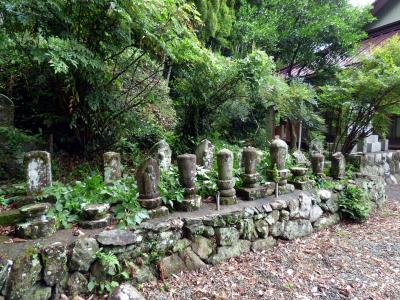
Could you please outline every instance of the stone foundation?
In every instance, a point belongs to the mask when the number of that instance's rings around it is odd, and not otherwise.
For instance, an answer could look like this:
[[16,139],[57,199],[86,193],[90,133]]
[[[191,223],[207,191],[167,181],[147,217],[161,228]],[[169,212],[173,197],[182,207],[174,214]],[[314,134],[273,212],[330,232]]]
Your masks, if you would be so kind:
[[[85,234],[78,237],[73,235],[72,230],[62,230],[50,238],[11,244],[0,243],[0,293],[8,299],[58,299],[62,293],[71,296],[87,292],[88,282],[108,280],[101,261],[95,258],[99,248],[117,255],[122,267],[131,275],[129,280],[137,284],[158,278],[165,278],[182,271],[199,269],[209,264],[214,265],[248,251],[263,251],[275,246],[281,240],[291,240],[305,236],[340,221],[337,201],[338,195],[337,191],[321,190],[309,191],[298,191],[275,198],[273,196],[253,201],[240,201],[234,205],[224,207],[219,211],[215,211],[215,205],[205,203],[200,210],[192,212],[177,212],[165,217],[151,220],[143,223],[135,230],[81,230]],[[357,185],[365,187],[374,202],[379,206],[386,198],[383,180],[367,176],[357,175],[353,180]]]

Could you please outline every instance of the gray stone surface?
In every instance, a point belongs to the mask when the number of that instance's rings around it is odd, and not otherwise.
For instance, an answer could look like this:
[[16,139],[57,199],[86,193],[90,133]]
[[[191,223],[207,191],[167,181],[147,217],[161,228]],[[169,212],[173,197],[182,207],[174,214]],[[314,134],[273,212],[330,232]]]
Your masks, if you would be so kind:
[[44,188],[52,185],[52,181],[51,162],[50,153],[43,151],[32,151],[25,154],[24,159],[24,163],[26,172],[28,192],[32,194],[36,194],[41,193]]
[[323,214],[323,210],[317,205],[313,205],[310,213],[310,222],[314,222],[318,220],[322,215]]
[[281,170],[285,169],[285,166],[286,158],[288,154],[288,146],[285,141],[284,141],[278,136],[276,136],[274,140],[272,142],[270,146],[270,150],[271,164],[272,167],[276,165],[277,169]]
[[342,179],[345,177],[346,173],[346,163],[344,155],[340,152],[337,152],[332,155],[332,157],[331,174],[334,179]]
[[103,218],[108,212],[110,208],[110,205],[107,203],[103,203],[105,204],[92,204],[85,207],[84,207],[83,211],[85,219],[88,220],[97,220]]
[[324,171],[325,158],[323,154],[321,153],[315,152],[317,153],[313,153],[311,157],[311,162],[313,174],[314,174],[317,176],[322,176],[324,175],[323,171]]
[[52,286],[62,281],[62,279],[66,276],[68,272],[67,265],[67,253],[66,246],[59,242],[56,242],[42,249],[43,274],[43,278],[45,282],[48,286]]
[[84,275],[82,273],[78,272],[73,272],[69,277],[67,282],[67,286],[68,294],[72,296],[72,297],[84,294],[88,291],[87,287],[88,283],[88,281]]
[[196,184],[196,173],[197,175],[196,166],[196,156],[193,154],[185,154],[177,156],[177,160],[179,175],[179,182],[185,188],[184,197],[182,203],[178,203],[177,208],[184,211],[191,211],[199,209],[201,205],[201,197],[196,194],[197,190]]
[[166,170],[170,169],[171,165],[171,161],[172,153],[171,149],[168,143],[164,140],[161,140],[155,144],[150,150],[151,155],[154,159],[158,161],[159,167],[165,170]]
[[56,227],[56,223],[54,218],[48,218],[43,215],[41,219],[36,219],[29,221],[24,222],[26,223],[20,223],[15,226],[15,236],[26,239],[36,239],[41,238],[48,237],[52,235],[56,232],[57,228]]
[[72,253],[69,264],[70,269],[74,271],[79,271],[86,272],[89,270],[90,266],[94,261],[96,257],[96,253],[99,249],[99,246],[97,242],[94,238],[89,237],[87,238],[83,238],[76,240],[73,246]]
[[240,234],[238,230],[235,228],[229,227],[226,227],[222,228],[216,228],[215,231],[216,241],[218,246],[230,246],[236,243],[239,239]]
[[227,259],[241,255],[243,253],[250,251],[251,243],[250,241],[244,240],[240,240],[231,246],[225,246],[219,247],[217,248],[217,252],[210,257],[208,261],[210,264],[215,265]]
[[108,299],[111,300],[145,300],[145,299],[138,290],[131,285],[127,283],[125,283],[116,288],[115,288]]
[[281,236],[285,239],[290,240],[308,235],[312,233],[313,232],[313,228],[309,220],[294,220],[294,221],[290,221],[286,222],[285,223],[284,229]]
[[215,148],[211,143],[211,142],[205,139],[200,142],[196,149],[196,157],[197,163],[198,165],[203,167],[206,169],[210,169],[212,168],[213,160],[214,148]]
[[178,273],[182,271],[187,270],[185,263],[179,255],[178,253],[175,253],[171,255],[164,258],[160,260],[159,266],[161,278],[167,278],[174,274]]
[[141,242],[143,238],[143,236],[139,234],[133,232],[129,230],[115,229],[111,230],[103,231],[96,236],[97,241],[102,245],[113,246],[125,246]]
[[115,180],[121,179],[122,175],[121,164],[121,158],[119,153],[113,152],[107,152],[103,154],[104,174],[104,180],[107,184]]
[[194,252],[202,259],[206,259],[211,255],[215,248],[215,245],[212,240],[209,239],[201,236],[197,236],[193,239],[191,247]]
[[336,213],[331,215],[325,216],[317,220],[313,225],[314,229],[319,230],[323,229],[338,223],[340,222],[340,215]]
[[218,175],[218,179],[217,184],[221,195],[220,198],[220,203],[223,205],[230,205],[237,203],[235,188],[234,190],[235,182],[233,176],[233,153],[227,149],[223,149],[218,152],[217,157]]
[[239,229],[240,237],[241,239],[253,241],[257,239],[259,237],[258,236],[253,219],[249,218],[248,219],[244,219],[240,220],[238,228]]
[[139,195],[139,201],[142,206],[147,209],[154,209],[160,206],[161,200],[159,193],[160,172],[160,168],[157,161],[153,158],[149,158],[141,164],[136,173],[136,177]]
[[305,194],[303,194],[299,196],[299,205],[300,203],[299,211],[299,215],[301,218],[308,219],[310,216],[310,214],[312,206],[312,198],[309,196]]

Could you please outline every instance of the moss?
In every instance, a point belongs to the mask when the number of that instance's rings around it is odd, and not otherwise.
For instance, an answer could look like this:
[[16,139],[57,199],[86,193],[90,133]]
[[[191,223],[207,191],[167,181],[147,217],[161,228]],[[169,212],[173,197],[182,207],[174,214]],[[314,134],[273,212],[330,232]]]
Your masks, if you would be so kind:
[[21,213],[19,212],[20,211],[16,209],[14,210],[7,211],[0,213],[0,226],[4,226],[17,224],[22,218]]

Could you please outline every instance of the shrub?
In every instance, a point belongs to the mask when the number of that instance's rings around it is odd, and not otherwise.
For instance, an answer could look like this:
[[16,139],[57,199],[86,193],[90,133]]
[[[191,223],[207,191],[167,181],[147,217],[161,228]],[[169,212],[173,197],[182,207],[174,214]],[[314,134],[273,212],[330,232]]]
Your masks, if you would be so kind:
[[339,198],[339,202],[340,211],[343,217],[359,222],[363,222],[368,218],[372,208],[371,202],[365,190],[361,188],[354,186],[348,186],[341,194]]

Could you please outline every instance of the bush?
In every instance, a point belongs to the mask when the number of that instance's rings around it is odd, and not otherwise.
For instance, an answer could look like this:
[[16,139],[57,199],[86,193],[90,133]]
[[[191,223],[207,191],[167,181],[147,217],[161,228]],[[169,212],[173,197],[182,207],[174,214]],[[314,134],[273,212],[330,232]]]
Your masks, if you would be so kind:
[[371,202],[365,190],[361,188],[354,186],[348,186],[341,194],[339,198],[339,205],[340,211],[343,217],[359,222],[363,222],[368,218],[372,208]]

